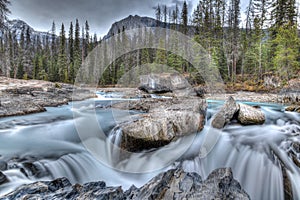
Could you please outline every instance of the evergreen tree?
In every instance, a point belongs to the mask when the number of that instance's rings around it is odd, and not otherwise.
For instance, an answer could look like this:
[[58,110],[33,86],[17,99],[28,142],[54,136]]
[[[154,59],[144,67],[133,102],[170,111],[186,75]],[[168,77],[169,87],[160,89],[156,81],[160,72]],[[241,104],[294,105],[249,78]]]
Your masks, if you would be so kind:
[[187,34],[188,28],[188,10],[186,1],[184,1],[182,10],[181,14],[181,18],[182,30],[183,34]]
[[90,28],[87,20],[85,23],[85,47],[84,45],[85,50],[83,51],[85,51],[84,58],[86,57],[88,53],[90,48],[90,44],[89,39],[90,41],[90,36],[89,32]]
[[71,22],[70,24],[68,40],[68,44],[69,50],[68,49],[69,57],[69,80],[72,84],[73,83],[75,75],[74,72],[74,39],[73,34],[74,32],[73,27],[73,23]]
[[[96,32],[93,37],[93,45],[95,48],[98,44],[98,40]],[[100,40],[101,42],[101,37]]]
[[81,66],[81,61],[82,63],[81,57],[80,40],[80,28],[78,19],[76,19],[75,30],[74,47],[74,76],[72,82],[74,82],[78,71]]
[[167,19],[168,11],[167,6],[165,5],[163,6],[163,10],[164,24],[164,28],[166,28]]
[[58,76],[57,59],[57,43],[56,30],[56,26],[54,21],[53,21],[51,29],[51,45],[50,56],[51,54],[50,60],[49,79],[52,81],[58,81]]
[[16,78],[21,79],[23,79],[24,75],[24,70],[22,62],[19,62],[18,65],[17,74]]
[[240,22],[240,0],[231,0],[230,3],[228,13],[228,26],[227,35],[224,42],[226,42],[225,47],[226,45],[227,63],[229,75],[231,77],[231,81],[234,82],[236,81],[237,69],[237,67],[239,56],[240,26],[239,28]]
[[275,69],[278,74],[282,79],[287,80],[297,77],[296,73],[300,70],[299,55],[299,48],[300,42],[297,31],[297,26],[295,25],[289,24],[285,24],[279,28],[278,32],[274,41],[276,45],[276,47],[275,56],[273,61]]
[[276,35],[280,28],[281,27],[287,24],[294,26],[296,23],[297,18],[296,1],[294,0],[277,0],[273,2],[272,9],[271,18],[273,22],[272,29],[272,35],[273,39],[276,38]]
[[[158,3],[158,6],[156,8],[156,19],[157,21],[161,21],[162,14],[160,5]],[[158,25],[159,27],[159,24]]]
[[58,68],[59,80],[64,82],[68,82],[69,78],[68,70],[67,66],[68,66],[67,62],[66,49],[66,42],[65,31],[64,24],[62,23],[60,35],[60,43],[58,59],[58,64],[57,62]]

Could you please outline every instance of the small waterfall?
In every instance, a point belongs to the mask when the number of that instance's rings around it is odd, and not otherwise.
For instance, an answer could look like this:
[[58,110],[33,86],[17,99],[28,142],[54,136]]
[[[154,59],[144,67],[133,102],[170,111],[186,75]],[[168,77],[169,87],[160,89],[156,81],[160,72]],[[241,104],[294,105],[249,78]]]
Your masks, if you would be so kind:
[[118,126],[117,126],[109,133],[108,137],[108,141],[114,144],[115,146],[119,147],[121,143],[122,135],[122,129]]
[[153,79],[151,79],[150,84],[151,89],[155,89],[155,80]]
[[[234,177],[238,180],[252,199],[259,200],[269,199],[276,200],[280,200],[284,199],[283,170],[286,170],[287,174],[292,186],[294,199],[300,199],[300,192],[299,188],[300,182],[300,169],[296,166],[291,157],[287,153],[291,147],[292,141],[300,143],[300,128],[299,124],[300,120],[300,116],[293,113],[283,112],[274,108],[266,108],[262,108],[267,117],[267,124],[259,126],[251,126],[229,125],[222,131],[217,130],[212,128],[207,125],[200,135],[198,135],[190,149],[187,153],[186,157],[181,160],[182,167],[187,171],[199,173],[203,178],[207,177],[211,171],[218,168],[225,167],[231,167],[234,173]],[[219,140],[210,153],[204,159],[199,153],[201,145],[202,146],[206,136],[213,134],[219,134]],[[279,119],[284,121],[279,124],[286,124],[280,127],[278,124]],[[210,108],[207,112],[216,112]],[[299,153],[295,153],[299,160]]]
[[106,147],[107,153],[108,151],[110,165],[115,166],[120,160],[120,155],[122,151],[120,148],[121,143],[122,139],[122,129],[119,127],[117,126],[111,130],[106,140]]

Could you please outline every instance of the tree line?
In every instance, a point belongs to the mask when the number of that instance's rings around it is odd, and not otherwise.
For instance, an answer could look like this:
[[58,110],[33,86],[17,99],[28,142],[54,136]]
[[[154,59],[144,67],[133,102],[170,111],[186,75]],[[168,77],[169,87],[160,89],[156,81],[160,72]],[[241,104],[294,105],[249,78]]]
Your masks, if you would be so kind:
[[[201,44],[206,50],[208,54],[218,67],[224,80],[235,83],[238,76],[243,80],[250,79],[259,82],[263,79],[263,74],[272,74],[285,81],[299,76],[300,66],[300,57],[299,50],[300,44],[298,26],[297,20],[299,16],[295,0],[250,0],[245,13],[246,19],[242,22],[241,15],[242,13],[240,4],[240,0],[199,0],[195,10],[189,15],[185,0],[181,8],[181,13],[178,5],[172,10],[168,10],[167,5],[158,5],[155,12],[157,21],[158,20],[181,25],[178,30],[186,34],[188,29],[188,24],[196,28],[194,40]],[[178,63],[183,66],[183,72],[187,72],[186,62]],[[179,26],[173,26],[175,30]],[[171,60],[170,64],[174,63]]]
[[[195,10],[189,13],[187,2],[170,9],[167,5],[158,5],[155,10],[157,26],[166,28],[169,22],[169,28],[189,35],[205,49],[209,57],[215,64],[226,82],[234,83],[240,80],[250,80],[257,83],[261,82],[265,74],[271,74],[278,77],[283,81],[297,77],[300,70],[300,58],[299,50],[300,44],[297,20],[299,16],[295,0],[250,0],[245,13],[246,19],[242,21],[241,17],[242,13],[240,0],[199,0]],[[0,40],[1,74],[16,78],[28,78],[73,83],[78,70],[88,53],[98,44],[107,45],[114,45],[103,40],[97,40],[97,36],[90,37],[88,21],[82,26],[81,33],[79,24],[77,19],[75,25],[71,22],[69,28],[69,33],[67,38],[64,23],[60,29],[60,35],[56,36],[55,22],[52,26],[51,36],[43,39],[39,38],[30,38],[28,29],[23,31],[19,39],[12,33],[6,32]],[[180,72],[189,74],[196,83],[200,83],[201,79],[191,64],[179,56],[165,50],[164,40],[160,40],[161,49],[141,49],[122,56],[109,64],[100,81],[101,85],[116,84],[121,77],[135,66],[142,66],[147,63],[156,63],[170,66]],[[126,34],[124,26],[118,33],[116,40],[122,41],[123,49],[132,44],[150,42],[138,37],[133,37]],[[9,11],[6,6],[9,0],[0,0],[1,22],[3,22],[3,16]],[[150,38],[153,33],[145,31],[143,34]],[[176,38],[171,38],[172,42],[176,44]],[[113,49],[117,51],[121,49]]]
[[57,37],[55,21],[52,25],[51,32],[42,37],[39,35],[33,35],[30,30],[30,28],[22,29],[19,37],[16,33],[9,30],[4,30],[0,39],[0,44],[1,66],[0,73],[8,77],[22,79],[34,79],[59,82],[73,83],[78,70],[80,68],[82,61],[98,42],[97,35],[90,36],[89,31],[89,25],[87,20],[81,30],[80,27],[79,22],[76,18],[75,25],[71,21],[67,37],[65,25],[62,23],[59,31],[59,35]]

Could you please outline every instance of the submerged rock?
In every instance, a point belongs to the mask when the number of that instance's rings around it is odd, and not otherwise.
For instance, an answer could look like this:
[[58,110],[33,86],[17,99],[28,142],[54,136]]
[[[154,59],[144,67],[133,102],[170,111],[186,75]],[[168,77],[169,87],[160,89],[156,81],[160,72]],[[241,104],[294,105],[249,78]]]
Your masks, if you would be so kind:
[[7,169],[7,163],[5,161],[1,161],[0,159],[0,172],[2,170],[3,171]]
[[296,112],[300,113],[300,105],[290,105],[292,106],[288,106],[285,110],[286,111],[292,112]]
[[74,199],[78,200],[85,199],[103,199],[107,200],[124,199],[132,200],[149,199],[198,199],[202,200],[213,199],[235,199],[246,200],[250,199],[246,192],[242,189],[240,185],[233,177],[231,169],[228,168],[218,169],[212,172],[204,182],[197,173],[189,173],[185,172],[181,169],[173,169],[158,175],[140,188],[133,186],[128,190],[124,192],[121,187],[107,187],[103,181],[87,183],[83,185],[77,184],[72,186],[66,178],[62,178],[51,181],[38,182],[22,186],[18,188],[14,191],[4,196],[1,200],[18,199]]
[[214,115],[211,123],[212,127],[219,129],[222,129],[229,121],[233,119],[234,115],[238,112],[239,108],[235,100],[230,96],[228,99],[218,112]]
[[6,176],[0,171],[0,185],[8,182],[8,180]]
[[250,125],[254,124],[256,125],[263,124],[265,121],[265,117],[264,113],[260,110],[251,106],[243,104],[239,104],[239,108],[237,120],[243,125]]
[[[134,152],[156,148],[163,146],[183,136],[189,135],[200,131],[203,129],[205,121],[206,103],[205,101],[198,98],[193,99],[176,99],[143,101],[134,105],[133,108],[148,112],[148,113],[140,115],[140,119],[134,120],[136,121],[120,124],[119,126],[122,131],[122,138],[120,146],[127,151]],[[120,105],[125,105],[121,103]]]

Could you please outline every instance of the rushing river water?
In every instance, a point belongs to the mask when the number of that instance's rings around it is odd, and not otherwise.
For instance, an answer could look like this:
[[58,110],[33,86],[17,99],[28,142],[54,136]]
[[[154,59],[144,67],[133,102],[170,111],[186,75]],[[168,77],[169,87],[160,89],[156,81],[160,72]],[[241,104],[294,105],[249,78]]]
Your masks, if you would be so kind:
[[[179,140],[151,153],[135,154],[119,163],[113,158],[118,156],[118,150],[105,145],[111,141],[117,143],[121,136],[121,132],[114,128],[119,120],[128,120],[128,117],[134,116],[135,112],[107,109],[102,107],[112,101],[101,94],[100,98],[80,102],[56,108],[47,108],[47,112],[25,116],[4,118],[0,119],[0,159],[9,165],[2,172],[10,179],[8,183],[0,185],[0,196],[13,190],[20,185],[34,182],[40,180],[50,180],[61,177],[66,177],[73,183],[82,183],[101,180],[112,186],[122,186],[125,190],[133,184],[140,187],[160,172],[181,165],[186,171],[197,172],[205,179],[214,169],[222,167],[231,167],[236,178],[252,199],[258,200],[273,199],[284,199],[282,168],[284,164],[293,188],[294,199],[300,199],[300,171],[286,152],[294,151],[291,147],[292,142],[300,142],[300,114],[284,112],[282,105],[259,104],[267,118],[265,125],[242,126],[233,122],[225,127],[222,131],[213,129],[209,125],[211,117],[223,103],[218,101],[210,101],[207,113],[207,124],[202,132]],[[81,142],[91,140],[98,141],[101,146],[99,153],[105,157],[108,163],[102,162],[95,158],[84,146]],[[208,135],[213,133],[219,139],[209,154],[204,157],[199,154],[202,145]],[[104,134],[96,139],[92,133],[97,130],[89,124],[88,118],[94,111]],[[86,126],[87,132],[85,138],[77,134],[73,112],[80,113],[80,115],[74,115]],[[121,100],[119,95],[113,95],[113,100]],[[145,173],[130,173],[134,171],[140,172],[144,170]],[[294,153],[300,159],[299,151]],[[188,143],[191,147],[185,151]],[[168,163],[168,165],[161,165],[157,163]],[[185,152],[183,156],[177,152]]]

